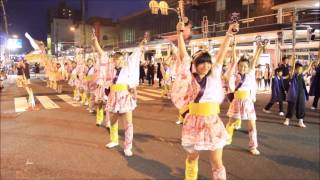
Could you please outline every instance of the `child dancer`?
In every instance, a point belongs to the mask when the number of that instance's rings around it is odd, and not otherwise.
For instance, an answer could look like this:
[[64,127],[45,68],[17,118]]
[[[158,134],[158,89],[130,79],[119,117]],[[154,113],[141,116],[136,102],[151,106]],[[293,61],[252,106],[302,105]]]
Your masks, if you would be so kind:
[[[96,75],[96,81],[97,87],[95,91],[95,102],[97,106],[96,111],[96,124],[97,126],[101,126],[103,122],[104,118],[104,110],[103,106],[107,101],[106,89],[107,73],[107,66],[108,60],[109,58],[107,53],[106,52],[104,57],[103,53],[104,53],[100,46],[98,47],[101,49],[96,49],[97,52],[101,51],[101,54],[96,63],[97,70]],[[107,128],[108,127],[110,127],[109,113],[110,112],[106,111],[106,115],[105,120]]]
[[71,64],[71,71],[70,78],[68,82],[68,84],[72,87],[73,91],[73,100],[75,100],[79,99],[79,98],[76,86],[77,76],[77,71],[76,66],[77,68],[77,63],[74,61],[72,61]]
[[89,105],[88,109],[90,113],[93,113],[94,111],[94,104],[95,98],[94,98],[96,86],[97,86],[96,81],[96,68],[94,64],[93,59],[92,60],[91,58],[87,60],[88,70],[87,70],[85,78],[86,82],[86,86],[85,91],[88,101]]
[[171,77],[172,73],[171,72],[171,68],[169,67],[170,63],[168,60],[165,62],[161,62],[160,65],[160,70],[163,78],[162,81],[162,87],[163,89],[161,95],[162,93],[162,97],[166,96],[169,100],[170,98],[170,93],[172,81]]
[[[231,60],[223,75],[223,80],[226,89],[227,95],[227,97],[230,104],[232,102],[234,98],[234,94],[230,88],[228,84],[229,82],[229,78],[230,74],[232,74],[233,69],[236,65],[237,61],[236,44],[237,43],[235,37],[234,37],[231,45],[232,47],[232,51]],[[241,120],[239,119],[235,121],[233,125],[234,125],[234,129],[237,130],[241,129]]]
[[295,111],[296,117],[299,121],[299,127],[304,128],[306,127],[303,121],[303,119],[305,116],[305,108],[306,102],[308,99],[308,95],[304,79],[304,73],[310,70],[312,62],[310,65],[308,69],[304,72],[303,69],[303,65],[298,62],[295,63],[295,59],[296,58],[292,57],[292,61],[293,67],[291,72],[290,73],[291,77],[289,90],[288,91],[288,95],[287,99],[288,103],[286,118],[284,122],[284,125],[288,126],[289,122],[292,117]]
[[85,62],[85,60],[81,59],[80,60],[79,64],[78,69],[79,67],[78,72],[79,86],[78,86],[81,99],[81,103],[83,106],[87,106],[88,104],[88,97],[86,91],[87,88],[86,83],[86,79],[85,81],[87,70],[88,72],[88,68]]
[[[25,36],[29,41],[31,45],[34,49],[35,50],[25,56],[25,58],[28,58],[32,56],[33,55],[40,55],[39,57],[44,58],[44,56],[42,57],[41,55],[45,55],[46,54],[45,47],[43,43],[44,42],[34,40],[28,33],[25,33]],[[30,87],[28,82],[27,81],[26,76],[23,72],[23,85],[27,92],[29,96],[28,100],[29,106],[28,110],[29,109],[34,109],[35,107],[35,102],[32,88]],[[25,65],[22,60],[21,65],[21,66],[25,68]],[[40,59],[43,60],[45,59]]]
[[227,123],[226,127],[228,134],[227,144],[231,144],[234,130],[234,122],[241,120],[248,120],[249,139],[249,148],[250,152],[254,155],[258,155],[261,153],[257,149],[258,145],[257,140],[256,119],[256,115],[254,107],[254,103],[256,94],[255,69],[254,68],[259,57],[262,51],[262,46],[259,42],[257,48],[256,53],[253,58],[251,66],[249,60],[243,57],[242,56],[238,63],[238,73],[235,73],[235,69],[236,65],[233,66],[228,76],[229,78],[229,87],[232,92],[234,92],[234,98],[230,104],[229,109],[227,114],[230,118],[228,123]]
[[63,83],[63,82],[65,78],[65,71],[63,66],[59,63],[57,63],[56,66],[57,66],[56,69],[56,77],[57,89],[56,89],[58,93],[62,93]]
[[[220,108],[219,108],[224,96],[221,79],[222,65],[231,39],[235,33],[233,30],[238,28],[238,23],[231,24],[215,58],[217,62],[213,63],[210,54],[206,51],[200,51],[195,54],[192,59],[188,56],[183,38],[184,22],[179,22],[177,26],[178,42],[180,60],[177,72],[176,73],[176,81],[173,83],[171,99],[177,108],[181,108],[187,105],[189,108],[189,113],[185,116],[182,132],[182,146],[187,152],[185,175],[185,179],[192,180],[197,179],[198,173],[198,167],[199,151],[209,150],[211,152],[212,170],[212,175],[214,180],[222,180],[226,179],[226,172],[222,160],[222,156],[223,148],[226,142],[227,134],[223,123],[219,117]],[[190,67],[192,67],[192,72],[190,71]]]
[[[108,95],[108,99],[106,107],[106,110],[110,112],[111,127],[110,128],[110,143],[106,144],[106,148],[113,148],[119,145],[118,132],[118,120],[122,118],[125,122],[125,131],[124,154],[127,156],[133,156],[132,150],[133,132],[132,112],[136,107],[136,93],[135,89],[139,84],[139,65],[142,53],[142,43],[140,43],[140,47],[134,49],[133,53],[126,59],[124,55],[120,52],[116,52],[114,56],[110,59],[108,59],[107,72],[108,77],[107,79],[110,91]],[[100,55],[105,57],[106,55],[100,47],[96,37],[93,36],[94,45]]]
[[276,68],[278,69],[275,69],[275,75],[273,79],[272,78],[271,93],[271,98],[268,104],[267,104],[263,110],[263,111],[267,113],[271,113],[270,109],[276,101],[277,102],[279,103],[279,114],[280,116],[284,116],[283,107],[283,102],[285,99],[286,93],[283,81],[282,75],[282,71],[280,68]]

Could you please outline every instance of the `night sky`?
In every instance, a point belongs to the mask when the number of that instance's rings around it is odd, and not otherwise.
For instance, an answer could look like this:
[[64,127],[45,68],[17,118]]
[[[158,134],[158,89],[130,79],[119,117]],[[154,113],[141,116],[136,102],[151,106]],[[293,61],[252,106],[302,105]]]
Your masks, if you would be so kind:
[[[16,34],[23,39],[24,45],[28,45],[23,49],[26,51],[31,49],[28,43],[26,43],[26,39],[23,33],[28,32],[36,39],[46,40],[46,35],[48,31],[47,23],[48,19],[47,12],[48,14],[48,8],[53,6],[57,6],[61,0],[8,0],[6,5],[8,20],[9,32],[12,36],[12,34]],[[98,16],[116,19],[134,12],[142,10],[148,8],[148,4],[149,0],[88,0],[88,8],[87,17]],[[80,9],[80,0],[64,0],[69,7],[77,9]]]

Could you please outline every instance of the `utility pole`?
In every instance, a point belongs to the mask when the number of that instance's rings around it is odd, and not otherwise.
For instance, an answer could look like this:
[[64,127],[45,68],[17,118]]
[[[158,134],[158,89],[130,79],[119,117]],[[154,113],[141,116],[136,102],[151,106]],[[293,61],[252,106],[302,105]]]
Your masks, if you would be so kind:
[[297,21],[298,16],[297,13],[297,8],[294,8],[293,14],[292,29],[292,54],[295,59],[296,51],[296,37]]
[[[4,31],[6,35],[7,39],[8,39],[9,36],[8,29],[7,17],[4,4],[3,0],[0,0],[0,3],[3,15],[4,27]],[[5,63],[8,59],[9,61],[10,56],[9,55],[9,50],[7,48],[7,40],[6,42],[3,50],[4,54],[4,58],[5,57],[4,61]]]
[[81,4],[82,20],[83,36],[84,40],[83,38],[83,58],[85,62],[85,56],[86,40],[86,32],[85,23],[85,19],[86,15],[85,17],[86,4],[86,0],[81,0]]
[[4,4],[3,0],[0,0],[0,2],[3,14],[4,28],[5,33],[8,35],[8,29],[7,18]]

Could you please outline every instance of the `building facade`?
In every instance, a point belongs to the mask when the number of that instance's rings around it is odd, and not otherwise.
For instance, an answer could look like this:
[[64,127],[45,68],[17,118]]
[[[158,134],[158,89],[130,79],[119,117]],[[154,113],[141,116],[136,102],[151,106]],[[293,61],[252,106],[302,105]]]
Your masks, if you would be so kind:
[[62,19],[54,18],[51,24],[51,31],[50,35],[52,44],[51,45],[51,52],[52,54],[56,54],[60,51],[64,51],[63,50],[68,47],[65,45],[70,45],[74,44],[74,39],[75,35],[74,32],[70,31],[70,29],[73,25],[73,21],[70,19]]
[[[213,52],[216,51],[228,26],[230,20],[231,14],[235,12],[240,13],[239,18],[240,31],[237,36],[238,45],[240,54],[250,54],[254,53],[255,45],[255,37],[260,34],[263,39],[270,39],[270,44],[265,52],[270,55],[272,64],[277,64],[282,55],[292,55],[292,39],[296,39],[299,43],[295,48],[300,48],[302,52],[297,52],[296,55],[302,59],[310,59],[309,54],[316,52],[315,47],[319,47],[319,41],[315,42],[309,42],[307,29],[317,28],[315,22],[320,22],[319,13],[312,12],[308,12],[310,8],[320,9],[315,6],[317,1],[311,1],[277,0],[185,0],[185,9],[186,15],[193,24],[193,33],[192,38],[189,44],[189,50],[191,53],[197,50],[197,46],[208,46]],[[120,43],[120,47],[128,47],[136,45],[142,38],[145,32],[149,32],[152,36],[151,40],[155,41],[164,35],[175,34],[175,27],[178,21],[177,16],[175,12],[169,12],[168,16],[160,15],[153,15],[149,9],[144,10],[120,19],[119,23]],[[297,22],[296,38],[293,38],[293,32],[292,27],[294,14],[292,6],[305,7],[304,1],[310,6],[303,11],[298,7],[299,11],[296,16]],[[208,20],[208,33],[207,38],[203,38],[202,29],[202,20],[205,15]],[[168,0],[169,7],[177,7],[177,0]],[[164,48],[158,45],[154,46],[153,53],[159,48]],[[319,31],[317,31],[315,40],[319,40]],[[307,22],[311,22],[309,27]],[[164,44],[165,49],[168,45]]]
[[[201,34],[201,26],[203,17],[206,15],[209,23],[209,36],[218,36],[222,34],[218,31],[225,31],[226,28],[230,19],[231,14],[234,12],[240,13],[239,20],[240,18],[240,23],[241,33],[254,32],[264,30],[282,29],[285,26],[289,27],[292,23],[292,9],[284,9],[282,13],[283,19],[279,24],[278,19],[278,10],[272,10],[273,6],[293,1],[287,0],[186,0],[185,12],[187,17],[191,20],[194,28],[194,34]],[[143,36],[144,32],[149,32],[153,38],[156,38],[163,34],[175,33],[175,27],[178,21],[177,15],[173,12],[169,10],[169,15],[165,16],[161,15],[153,15],[148,8],[144,10],[120,19],[119,24],[120,41],[122,46],[128,46],[136,44]],[[169,0],[168,3],[170,7],[177,7],[177,0]]]

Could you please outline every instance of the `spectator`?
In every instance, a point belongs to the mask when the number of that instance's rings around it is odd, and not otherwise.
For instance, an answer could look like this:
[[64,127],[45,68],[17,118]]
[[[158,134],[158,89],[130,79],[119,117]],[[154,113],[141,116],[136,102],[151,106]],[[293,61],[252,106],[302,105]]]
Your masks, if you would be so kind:
[[144,84],[142,83],[144,83],[145,75],[145,70],[144,65],[141,61],[140,64],[140,72],[139,79],[140,83]]
[[34,68],[34,70],[36,78],[37,78],[39,73],[40,73],[40,64],[39,63],[35,63]]
[[161,89],[161,82],[163,78],[163,75],[162,75],[160,67],[161,67],[162,58],[160,58],[157,63],[157,77],[159,80],[159,86]]
[[26,60],[23,60],[24,65],[23,68],[24,74],[28,85],[29,83],[30,85],[30,70],[29,65]]
[[269,89],[270,88],[270,84],[272,75],[272,71],[269,64],[266,64],[266,67],[264,73],[265,90]]
[[154,84],[154,78],[155,70],[154,63],[151,61],[149,61],[147,68],[147,77],[148,83],[150,86]]
[[22,87],[22,82],[24,79],[24,73],[23,66],[23,62],[19,62],[19,64],[18,62],[16,66],[17,72],[17,80],[16,78],[17,85],[18,87]]
[[258,89],[261,89],[262,85],[263,72],[262,71],[260,63],[256,69],[256,80]]

